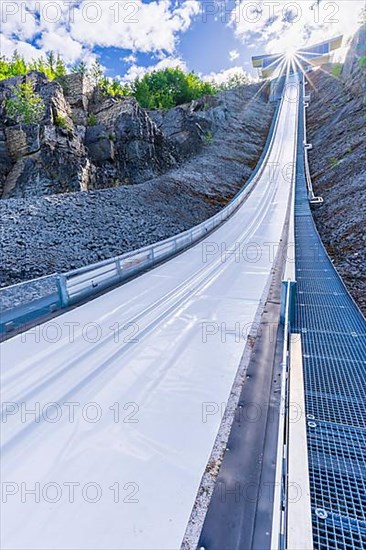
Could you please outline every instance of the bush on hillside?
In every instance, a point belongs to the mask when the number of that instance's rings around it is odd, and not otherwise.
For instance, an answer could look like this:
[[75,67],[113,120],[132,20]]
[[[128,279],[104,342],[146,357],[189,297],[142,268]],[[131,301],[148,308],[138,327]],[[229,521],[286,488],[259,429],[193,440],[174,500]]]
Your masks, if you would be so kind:
[[141,79],[137,79],[132,86],[133,94],[136,98],[142,107],[150,109],[161,108],[169,108],[192,101],[206,95],[213,95],[217,92],[217,88],[212,84],[201,80],[198,76],[193,73],[186,74],[178,68],[166,68],[166,69],[145,74]]
[[32,83],[28,82],[13,87],[13,96],[9,98],[5,101],[5,108],[7,116],[19,123],[34,124],[40,122],[45,112],[45,105],[40,95],[34,91]]
[[89,76],[104,96],[119,98],[119,97],[134,96],[143,108],[152,109],[161,108],[166,109],[198,99],[206,95],[214,95],[222,90],[227,90],[248,83],[245,76],[235,76],[220,86],[202,79],[193,72],[187,74],[179,68],[167,68],[146,73],[142,78],[138,78],[132,83],[123,83],[116,79],[106,78],[103,68],[98,61],[88,68],[84,61],[74,65],[68,70],[65,63],[60,56],[50,52],[44,57],[28,62],[15,51],[12,58],[0,57],[0,80],[20,75],[25,75],[31,71],[36,70],[44,74],[51,80],[56,80],[65,88],[65,77],[69,72]]

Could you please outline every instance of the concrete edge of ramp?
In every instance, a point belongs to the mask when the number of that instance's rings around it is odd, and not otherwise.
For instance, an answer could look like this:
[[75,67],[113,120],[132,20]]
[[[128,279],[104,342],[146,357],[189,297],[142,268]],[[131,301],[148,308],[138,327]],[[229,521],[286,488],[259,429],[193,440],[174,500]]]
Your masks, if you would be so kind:
[[[280,404],[281,370],[281,356],[283,345],[283,330],[280,323],[281,301],[281,283],[284,269],[282,258],[288,244],[289,218],[292,206],[290,201],[280,247],[269,279],[256,314],[255,322],[247,340],[238,370],[213,449],[201,482],[182,544],[180,550],[191,550],[199,548],[224,550],[228,524],[222,512],[222,492],[216,490],[225,461],[235,453],[230,440],[232,432],[239,430],[245,452],[245,432],[248,427],[258,433],[258,423],[248,419],[242,423],[243,416],[242,412],[248,400],[245,394],[249,392],[249,405],[259,403],[265,413],[262,417],[262,436],[260,446],[266,453],[265,465],[261,474],[263,483],[275,483],[275,463],[278,438],[278,420]],[[261,510],[257,510],[257,499],[251,499],[251,539],[258,538],[258,543],[263,545],[262,536],[264,522],[270,530],[272,519],[273,495],[270,490]],[[268,393],[265,399],[254,399],[253,386],[257,381],[256,370],[260,367],[266,372]],[[205,546],[206,529],[211,531],[211,527],[217,527],[221,530],[222,540],[218,539],[215,530],[212,534],[215,545]],[[244,461],[241,446],[235,452],[239,456],[234,467],[244,471]],[[234,507],[243,508],[242,499],[236,497],[234,488]],[[251,449],[247,449],[248,460],[254,456]],[[208,519],[212,507],[216,507],[216,512]],[[266,384],[258,380],[258,390]],[[265,537],[270,547],[269,532]],[[238,549],[243,549],[240,537]],[[254,517],[257,511],[259,520]],[[227,505],[230,516],[231,508]]]

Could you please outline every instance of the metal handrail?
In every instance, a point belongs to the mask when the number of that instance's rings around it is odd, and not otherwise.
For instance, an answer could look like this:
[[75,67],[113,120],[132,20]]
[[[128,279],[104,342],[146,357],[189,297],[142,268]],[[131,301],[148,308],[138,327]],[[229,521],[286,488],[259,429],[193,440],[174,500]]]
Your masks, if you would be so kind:
[[265,162],[271,151],[273,144],[273,137],[278,124],[280,110],[282,105],[281,101],[274,116],[265,148],[255,170],[244,187],[239,191],[226,207],[213,216],[190,229],[177,235],[120,256],[65,273],[63,279],[66,299],[63,303],[64,307],[73,304],[117,283],[121,282],[164,261],[191,246],[216,229],[229,219],[232,215],[241,205],[247,196],[249,190],[255,183],[262,173],[265,167]]
[[286,528],[286,517],[284,504],[286,499],[286,477],[287,473],[286,464],[286,457],[287,425],[286,421],[288,410],[288,373],[290,356],[289,355],[289,343],[291,326],[290,321],[291,285],[290,280],[284,283],[285,294],[284,298],[285,310],[285,317],[283,323],[284,329],[281,368],[281,385],[278,436],[276,459],[275,482],[273,500],[272,530],[271,533],[271,550],[285,550]]
[[308,196],[310,204],[321,204],[324,202],[322,197],[318,196],[314,194],[312,181],[310,171],[308,156],[308,150],[312,149],[312,145],[307,143],[306,130],[306,108],[308,107],[310,99],[310,95],[305,96],[305,80],[304,78],[303,87],[304,100],[303,105],[303,110],[304,142],[304,155],[305,173],[308,191]]
[[[238,209],[246,198],[249,192],[264,171],[266,162],[273,146],[275,133],[277,128],[284,99],[283,97],[276,108],[264,148],[255,169],[244,186],[223,209],[213,216],[201,223],[177,235],[119,256],[86,266],[61,274],[53,274],[48,277],[57,277],[59,301],[56,306],[58,310],[73,305],[146,271],[156,265],[171,258],[199,241],[227,221]],[[4,333],[15,328],[15,324],[22,324],[37,316],[37,299],[33,302],[25,304],[23,308],[13,308],[14,317],[12,319],[8,310],[6,324],[1,318],[0,327],[0,333]],[[12,285],[15,290],[27,284]],[[40,279],[34,279],[28,283],[33,283]],[[51,307],[55,308],[54,300]]]

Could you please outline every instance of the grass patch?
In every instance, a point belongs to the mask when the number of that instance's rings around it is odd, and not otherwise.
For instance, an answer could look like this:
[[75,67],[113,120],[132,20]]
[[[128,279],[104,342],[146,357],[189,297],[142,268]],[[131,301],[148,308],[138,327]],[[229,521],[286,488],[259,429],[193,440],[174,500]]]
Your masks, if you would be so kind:
[[332,76],[336,78],[340,78],[343,68],[343,64],[339,63],[337,63],[332,66],[331,71]]
[[205,134],[204,139],[204,141],[206,145],[210,144],[211,143],[213,139],[213,135],[211,131],[209,131]]
[[95,114],[89,114],[87,122],[88,122],[88,126],[92,127],[97,125],[97,119]]
[[58,114],[56,114],[55,119],[55,124],[56,126],[65,130],[70,131],[70,128],[65,118],[62,116]]

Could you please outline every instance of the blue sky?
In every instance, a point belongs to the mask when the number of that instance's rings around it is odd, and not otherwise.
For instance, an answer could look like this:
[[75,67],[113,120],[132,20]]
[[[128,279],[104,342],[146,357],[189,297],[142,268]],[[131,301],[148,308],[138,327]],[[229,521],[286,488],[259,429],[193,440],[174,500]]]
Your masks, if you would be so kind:
[[[185,32],[180,33],[177,37],[177,41],[174,58],[182,60],[189,70],[202,74],[216,73],[238,65],[238,59],[248,71],[251,70],[250,57],[250,52],[234,34],[232,29],[219,17],[205,13],[205,8],[201,8],[200,14],[192,19],[189,29]],[[127,50],[120,50],[116,48],[97,48],[101,63],[108,68],[108,74],[123,74],[127,72],[131,64],[123,61],[131,52]],[[140,52],[136,52],[136,65],[146,67],[157,64],[160,60],[160,51],[155,54]],[[234,1],[227,4],[233,7]],[[230,52],[236,52],[231,54],[234,59],[230,59]],[[167,59],[171,59],[168,54]]]
[[6,55],[11,55],[15,48],[29,59],[40,56],[51,49],[63,55],[69,64],[83,60],[90,64],[97,58],[106,69],[108,75],[126,80],[130,80],[147,71],[166,66],[179,66],[186,70],[193,70],[206,78],[225,79],[234,72],[248,72],[255,77],[255,73],[251,66],[251,56],[267,52],[273,53],[309,45],[342,33],[345,37],[343,49],[337,55],[341,57],[345,54],[348,39],[360,25],[360,14],[364,2],[357,0],[319,1],[313,0],[283,1],[259,0],[255,2],[247,0],[103,0],[96,1],[75,0],[68,3],[63,0],[41,0],[35,1],[3,0],[1,4],[1,52]]

